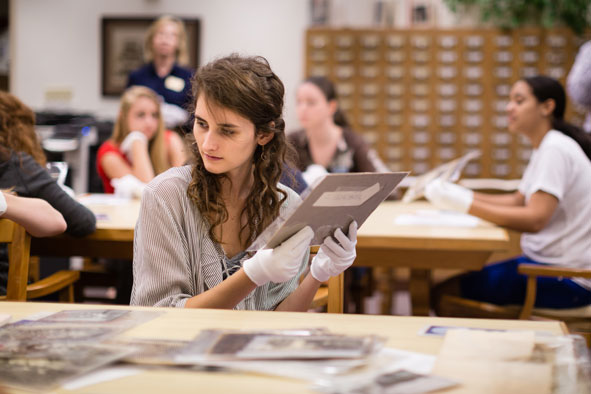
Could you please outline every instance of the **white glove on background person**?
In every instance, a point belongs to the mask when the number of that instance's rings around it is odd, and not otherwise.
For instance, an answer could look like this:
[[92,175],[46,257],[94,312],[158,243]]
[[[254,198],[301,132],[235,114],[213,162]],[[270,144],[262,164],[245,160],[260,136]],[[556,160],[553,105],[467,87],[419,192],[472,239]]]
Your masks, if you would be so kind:
[[146,135],[140,131],[131,131],[124,139],[120,145],[120,149],[131,161],[132,159],[131,154],[130,156],[132,146],[135,141],[142,141],[147,147],[148,143],[148,139]]
[[115,178],[111,180],[111,184],[114,189],[114,193],[117,197],[128,198],[140,198],[144,188],[147,185],[141,181],[131,174],[128,174],[120,178]]
[[174,128],[175,126],[184,124],[189,119],[189,115],[187,111],[180,107],[176,105],[162,102],[160,106],[162,117],[167,128]]
[[247,276],[258,286],[260,286],[268,282],[280,283],[285,282],[291,279],[298,273],[302,263],[304,255],[309,246],[314,234],[313,230],[307,226],[273,249],[266,249],[257,251],[253,257],[244,261],[243,268]]
[[437,179],[427,184],[425,191],[426,198],[434,205],[439,208],[457,211],[463,213],[467,213],[472,205],[474,194],[472,190],[466,188],[453,183]]
[[306,182],[310,186],[308,187],[313,187],[315,182],[329,173],[323,166],[316,164],[310,164],[302,174],[302,176]]
[[334,232],[334,237],[340,244],[340,245],[331,237],[326,237],[317,254],[312,260],[310,270],[313,277],[321,282],[325,282],[331,277],[336,276],[340,274],[353,264],[356,257],[357,229],[357,222],[353,221],[349,227],[348,236],[345,236],[340,227]]

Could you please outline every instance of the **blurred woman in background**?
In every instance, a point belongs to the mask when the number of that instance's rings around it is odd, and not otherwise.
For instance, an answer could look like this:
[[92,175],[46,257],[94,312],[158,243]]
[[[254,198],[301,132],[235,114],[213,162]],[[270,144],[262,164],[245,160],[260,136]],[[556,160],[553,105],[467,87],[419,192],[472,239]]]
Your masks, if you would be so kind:
[[103,143],[97,153],[97,170],[103,182],[104,193],[115,193],[124,196],[140,196],[144,185],[157,175],[171,167],[185,164],[186,156],[184,143],[178,134],[164,129],[158,97],[151,89],[140,86],[133,86],[125,91],[122,97],[118,117],[115,124],[111,138]]
[[[467,273],[450,279],[435,288],[434,295],[435,308],[439,315],[445,306],[441,301],[441,295],[448,294],[500,305],[522,304],[525,298],[526,277],[517,273],[517,266],[521,263],[562,265],[569,267],[591,269],[591,141],[591,137],[580,129],[564,121],[566,102],[565,91],[559,82],[545,75],[521,79],[512,86],[507,107],[509,132],[521,134],[529,140],[533,147],[533,152],[517,191],[513,193],[492,195],[474,192],[458,185],[437,180],[427,185],[426,196],[434,205],[470,214],[500,225],[523,233],[521,239],[522,256],[503,262],[491,265],[478,272]],[[580,278],[566,279],[546,278],[540,277],[538,281],[538,295],[535,306],[539,308],[572,308],[591,304],[591,280]]]
[[301,84],[297,91],[297,116],[303,129],[293,132],[288,135],[290,141],[297,151],[299,160],[298,165],[307,183],[311,185],[318,177],[327,173],[350,172],[384,172],[388,170],[374,150],[369,148],[362,136],[353,131],[338,104],[336,91],[332,82],[323,77],[310,77]]
[[146,64],[129,74],[127,87],[139,85],[148,87],[155,91],[162,99],[162,111],[166,127],[171,128],[183,124],[189,120],[187,108],[191,100],[190,78],[194,71],[184,66],[188,64],[188,58],[186,32],[183,22],[179,19],[165,14],[153,22],[146,35],[144,46],[144,56]]

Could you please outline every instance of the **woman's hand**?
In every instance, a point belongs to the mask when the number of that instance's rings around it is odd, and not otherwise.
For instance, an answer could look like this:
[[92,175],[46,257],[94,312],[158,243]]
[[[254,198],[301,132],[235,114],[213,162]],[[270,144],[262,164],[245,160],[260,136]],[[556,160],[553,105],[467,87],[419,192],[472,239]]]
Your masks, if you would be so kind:
[[309,246],[314,234],[313,230],[308,225],[274,249],[259,250],[252,258],[244,261],[243,266],[244,271],[250,280],[258,286],[260,286],[268,282],[280,283],[288,281],[298,273],[302,263],[302,259]]
[[336,276],[340,274],[353,264],[356,257],[357,229],[357,224],[354,220],[349,227],[348,236],[345,236],[340,227],[335,231],[334,236],[338,243],[331,237],[326,237],[317,254],[313,259],[311,264],[310,271],[313,277],[320,282],[325,282],[331,277]]
[[147,148],[148,144],[148,139],[146,135],[140,131],[131,131],[124,139],[121,143],[120,146],[121,151],[127,156],[129,160],[133,162],[133,158],[131,153],[132,151],[132,145],[137,141],[143,145]]

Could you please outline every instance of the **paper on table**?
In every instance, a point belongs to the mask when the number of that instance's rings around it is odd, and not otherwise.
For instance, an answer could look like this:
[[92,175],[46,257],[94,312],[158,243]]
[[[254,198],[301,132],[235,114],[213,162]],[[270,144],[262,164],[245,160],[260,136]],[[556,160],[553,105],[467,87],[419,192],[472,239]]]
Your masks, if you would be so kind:
[[80,377],[69,380],[69,381],[61,386],[67,390],[77,390],[87,386],[94,385],[103,382],[119,379],[124,377],[131,376],[144,372],[144,370],[138,367],[122,366],[116,367],[107,367],[84,375]]
[[535,331],[527,331],[490,332],[458,329],[447,332],[432,372],[433,374],[455,380],[463,384],[457,389],[457,393],[543,393],[549,393],[552,385],[552,367],[551,363],[528,362],[532,357],[535,344]]
[[394,220],[394,224],[398,225],[421,226],[466,227],[476,227],[480,221],[480,219],[474,216],[457,212],[438,210],[417,210],[415,213],[398,215]]
[[129,202],[131,198],[125,198],[116,196],[113,194],[88,194],[77,197],[79,202],[84,205],[105,205],[112,206],[123,205]]
[[531,358],[535,343],[535,332],[529,330],[523,331],[492,332],[460,329],[458,330],[451,330],[446,333],[443,344],[440,350],[439,356],[442,357],[487,359],[488,360],[528,360]]
[[0,326],[2,326],[9,321],[10,321],[11,317],[11,315],[9,314],[0,314]]
[[552,365],[548,363],[540,363],[505,361],[498,361],[470,359],[458,359],[446,357],[438,358],[432,371],[434,375],[445,377],[459,382],[460,386],[455,388],[454,393],[478,393],[529,394],[545,394],[551,392],[552,382]]

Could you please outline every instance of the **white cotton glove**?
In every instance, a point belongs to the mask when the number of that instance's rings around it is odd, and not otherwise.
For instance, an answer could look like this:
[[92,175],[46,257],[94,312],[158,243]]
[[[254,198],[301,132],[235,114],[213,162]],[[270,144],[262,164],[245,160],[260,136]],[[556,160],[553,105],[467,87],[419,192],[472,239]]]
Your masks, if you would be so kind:
[[349,227],[348,236],[345,236],[340,227],[335,231],[334,236],[339,243],[338,243],[331,237],[326,237],[317,254],[312,260],[310,270],[313,277],[321,282],[326,282],[329,278],[340,274],[353,264],[356,257],[357,229],[357,222],[353,221]]
[[472,205],[473,199],[473,191],[453,183],[437,179],[427,184],[425,191],[426,198],[434,205],[439,208],[457,211],[463,213],[467,213]]
[[174,128],[175,126],[184,124],[189,119],[189,115],[187,111],[180,107],[176,105],[162,102],[160,106],[161,113],[166,127],[169,128]]
[[3,192],[1,190],[0,192],[0,217],[5,213],[7,209],[7,205],[5,197]]
[[117,197],[128,198],[140,198],[144,188],[147,185],[141,181],[131,174],[128,174],[120,178],[115,178],[111,180],[111,184],[114,189],[114,193]]
[[123,140],[120,145],[120,149],[130,160],[132,159],[130,154],[133,143],[138,140],[143,142],[147,148],[148,143],[148,139],[146,135],[140,131],[131,131]]
[[310,187],[313,187],[316,181],[328,174],[327,170],[322,166],[317,164],[313,164],[308,166],[304,172],[302,172],[302,176],[306,182]]
[[273,249],[268,249],[260,250],[251,258],[244,261],[243,266],[244,272],[258,287],[268,282],[280,283],[288,281],[298,273],[302,263],[304,255],[309,246],[314,234],[313,230],[307,226]]

